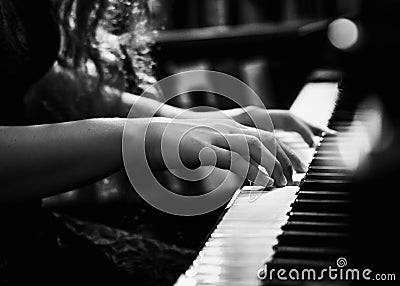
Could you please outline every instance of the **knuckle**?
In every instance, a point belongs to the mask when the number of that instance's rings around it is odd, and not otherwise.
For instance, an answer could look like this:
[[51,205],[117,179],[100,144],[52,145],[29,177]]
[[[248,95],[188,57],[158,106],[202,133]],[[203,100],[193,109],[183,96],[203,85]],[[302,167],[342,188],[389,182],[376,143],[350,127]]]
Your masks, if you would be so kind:
[[222,167],[225,168],[229,168],[231,165],[232,155],[231,157],[231,152],[227,151],[221,151],[220,153],[219,151],[220,160],[219,160]]
[[224,160],[224,161],[229,162],[231,159],[232,161],[232,155],[230,151],[224,150],[225,151],[221,151],[221,154]]
[[241,157],[238,153],[232,152],[230,156],[231,158],[232,163],[235,164],[236,164],[241,161],[242,158]]
[[250,146],[255,147],[260,147],[261,142],[260,139],[255,136],[248,136],[247,141]]

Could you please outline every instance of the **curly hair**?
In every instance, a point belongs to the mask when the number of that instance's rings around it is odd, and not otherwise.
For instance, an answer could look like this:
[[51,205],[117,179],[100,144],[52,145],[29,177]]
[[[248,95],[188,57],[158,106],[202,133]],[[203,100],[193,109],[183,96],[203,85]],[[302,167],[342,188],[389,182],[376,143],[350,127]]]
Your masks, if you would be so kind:
[[61,52],[60,51],[59,63],[63,66],[77,68],[81,68],[88,59],[93,60],[100,73],[102,69],[101,68],[99,62],[100,57],[98,49],[96,47],[97,42],[96,37],[96,29],[100,20],[104,14],[108,4],[108,0],[86,0],[82,1],[78,0],[64,0],[57,2],[58,7],[55,8],[59,11],[59,18],[63,33],[64,33],[64,40]]
[[149,20],[148,0],[52,0],[61,32],[61,46],[56,65],[52,69],[43,79],[34,86],[26,98],[28,118],[35,123],[48,123],[97,117],[104,117],[126,115],[124,109],[121,113],[121,92],[128,92],[139,95],[146,89],[155,82],[154,72],[154,62],[150,54],[154,31]]
[[[146,0],[62,0],[57,3],[62,28],[64,41],[59,59],[59,64],[64,67],[71,67],[77,70],[87,70],[88,61],[93,64],[99,77],[99,82],[107,81],[108,85],[113,83],[112,74],[118,74],[123,76],[126,82],[125,90],[135,93],[142,91],[141,87],[152,82],[152,71],[154,63],[149,55],[149,47],[152,43],[152,31],[148,21],[148,6]],[[104,53],[114,57],[105,57]]]

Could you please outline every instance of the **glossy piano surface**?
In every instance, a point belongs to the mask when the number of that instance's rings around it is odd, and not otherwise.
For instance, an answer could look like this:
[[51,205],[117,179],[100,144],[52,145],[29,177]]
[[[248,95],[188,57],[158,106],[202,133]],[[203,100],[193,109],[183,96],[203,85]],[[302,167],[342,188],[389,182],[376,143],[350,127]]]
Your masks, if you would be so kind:
[[[348,182],[350,171],[338,146],[353,141],[353,137],[347,130],[351,122],[351,118],[337,118],[329,127],[340,132],[334,135],[324,134],[324,138],[315,138],[318,143],[317,148],[309,148],[296,133],[284,132],[277,132],[277,136],[284,142],[291,146],[302,159],[310,164],[308,174],[294,174],[294,182],[301,183],[301,187],[291,186],[283,188],[266,190],[252,187],[245,187],[234,197],[225,214],[189,270],[181,276],[175,285],[257,285],[270,284],[258,277],[266,265],[284,269],[309,266],[318,267],[334,264],[339,257],[346,255],[347,251],[349,220],[349,194],[343,187]],[[291,109],[300,116],[306,115],[309,122],[317,126],[327,126],[337,99],[337,83],[309,83],[303,90]],[[309,112],[304,112],[305,105],[320,92],[325,92],[327,101],[314,100],[314,116]]]

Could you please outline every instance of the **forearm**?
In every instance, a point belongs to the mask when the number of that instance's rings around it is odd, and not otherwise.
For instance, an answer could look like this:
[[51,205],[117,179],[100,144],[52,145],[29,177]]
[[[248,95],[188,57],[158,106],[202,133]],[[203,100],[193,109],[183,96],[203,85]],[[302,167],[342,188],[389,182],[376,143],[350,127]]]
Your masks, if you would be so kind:
[[46,197],[70,190],[98,180],[107,176],[122,168],[121,142],[124,124],[124,119],[93,119],[66,123],[25,127],[0,127],[0,152],[1,156],[0,175],[2,184],[0,188],[0,199],[14,200]]
[[124,93],[122,96],[122,104],[124,105],[125,115],[131,110],[131,115],[136,118],[140,118],[157,116],[161,117],[174,118],[178,117],[182,119],[202,119],[206,118],[213,119],[223,119],[232,118],[236,116],[239,116],[245,112],[243,108],[239,108],[226,110],[217,111],[197,112],[176,107],[160,102],[156,100],[131,94],[129,93]]
[[131,117],[137,118],[160,117],[173,118],[177,116],[183,112],[183,109],[169,105],[153,99],[142,96],[138,96],[130,93],[122,93],[122,100],[123,110],[122,115],[128,115],[129,112]]

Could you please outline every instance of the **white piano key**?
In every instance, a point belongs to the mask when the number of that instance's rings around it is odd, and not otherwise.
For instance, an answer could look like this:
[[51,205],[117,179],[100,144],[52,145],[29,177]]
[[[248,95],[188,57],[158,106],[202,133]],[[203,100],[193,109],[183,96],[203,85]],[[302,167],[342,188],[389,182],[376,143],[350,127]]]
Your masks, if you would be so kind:
[[[196,286],[219,285],[260,285],[257,275],[258,270],[262,268],[266,260],[274,254],[273,247],[277,242],[277,236],[282,233],[281,227],[287,221],[291,203],[296,199],[296,193],[300,189],[296,186],[291,186],[266,190],[261,187],[254,186],[252,187],[245,187],[233,197],[223,218],[212,234],[190,269],[177,281],[176,286],[192,285]],[[297,133],[289,132],[276,132],[280,139],[284,142],[295,142],[296,147],[294,150],[304,162],[310,163],[315,152],[315,148],[309,148]],[[294,173],[294,182],[300,182],[305,174]]]
[[322,129],[326,128],[329,120],[333,113],[338,96],[338,83],[324,82],[313,82],[305,85],[291,107],[290,111],[310,124]]

